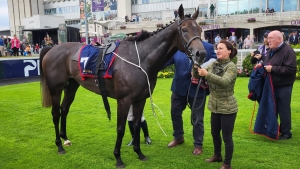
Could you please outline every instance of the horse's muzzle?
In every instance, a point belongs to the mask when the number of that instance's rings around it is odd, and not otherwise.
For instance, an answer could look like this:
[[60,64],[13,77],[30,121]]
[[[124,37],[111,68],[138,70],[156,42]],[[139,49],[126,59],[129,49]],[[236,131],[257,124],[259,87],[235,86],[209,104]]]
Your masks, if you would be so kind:
[[203,64],[204,61],[206,57],[206,51],[204,50],[199,50],[201,51],[196,51],[192,58],[193,58],[194,64],[200,65]]

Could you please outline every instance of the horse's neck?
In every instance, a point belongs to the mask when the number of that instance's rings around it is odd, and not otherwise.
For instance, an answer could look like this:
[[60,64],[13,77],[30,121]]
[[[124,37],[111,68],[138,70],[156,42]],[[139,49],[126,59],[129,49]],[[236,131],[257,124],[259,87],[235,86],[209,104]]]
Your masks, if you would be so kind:
[[171,58],[176,52],[178,50],[175,44],[177,44],[176,38],[178,33],[177,31],[177,27],[176,23],[174,23],[166,28],[165,28],[148,39],[146,41],[147,48],[153,50],[149,50],[148,53],[145,53],[146,58],[144,58],[144,63],[146,63],[150,70],[151,69],[155,68],[159,70]]

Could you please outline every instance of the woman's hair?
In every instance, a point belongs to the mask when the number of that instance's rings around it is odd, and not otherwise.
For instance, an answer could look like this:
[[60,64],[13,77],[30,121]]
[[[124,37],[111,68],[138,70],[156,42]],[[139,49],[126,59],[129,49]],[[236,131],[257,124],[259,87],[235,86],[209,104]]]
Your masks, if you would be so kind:
[[237,49],[229,42],[225,40],[221,40],[219,43],[219,44],[222,43],[226,46],[227,49],[231,51],[229,58],[232,60],[237,54]]

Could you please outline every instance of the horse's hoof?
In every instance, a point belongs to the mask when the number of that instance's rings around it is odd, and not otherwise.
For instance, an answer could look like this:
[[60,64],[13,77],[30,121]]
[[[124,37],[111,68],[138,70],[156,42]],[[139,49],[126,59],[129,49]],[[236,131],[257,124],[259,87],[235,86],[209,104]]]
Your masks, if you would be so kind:
[[67,152],[63,151],[58,151],[58,154],[65,154]]
[[64,143],[65,146],[72,146],[72,142],[68,140],[65,140]]
[[120,164],[122,165],[116,165],[117,168],[125,168],[125,164]]
[[147,161],[149,159],[146,157],[145,156],[144,158],[139,160],[143,161]]
[[145,156],[143,156],[138,158],[142,161],[147,161],[149,159]]

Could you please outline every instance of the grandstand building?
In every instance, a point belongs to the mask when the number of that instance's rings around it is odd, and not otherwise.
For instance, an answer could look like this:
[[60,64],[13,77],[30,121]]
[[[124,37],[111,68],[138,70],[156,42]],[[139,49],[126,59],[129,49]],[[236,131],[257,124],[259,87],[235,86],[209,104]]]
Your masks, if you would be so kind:
[[[262,36],[266,30],[278,30],[283,32],[287,38],[291,31],[298,31],[300,23],[300,0],[87,0],[88,33],[101,36],[107,33],[114,34],[120,33],[133,34],[137,33],[142,29],[152,31],[157,29],[156,25],[159,23],[168,23],[174,19],[174,12],[182,3],[186,14],[192,14],[198,6],[200,10],[199,16],[197,22],[201,22],[203,30],[202,39],[206,38],[209,42],[213,43],[214,38],[219,33],[223,38],[231,36],[231,32],[235,32],[237,37],[250,35],[251,36],[255,35],[258,42],[262,41]],[[35,15],[41,15],[63,17],[66,25],[79,25],[81,28],[82,36],[85,36],[85,29],[84,0],[8,0],[11,35],[20,33],[20,26],[27,30],[29,23],[21,22],[25,18],[29,18]],[[58,27],[53,22],[48,25],[39,25],[37,26]],[[130,20],[135,19],[135,22],[125,22],[126,14]],[[215,8],[212,12],[210,9],[212,4]]]

